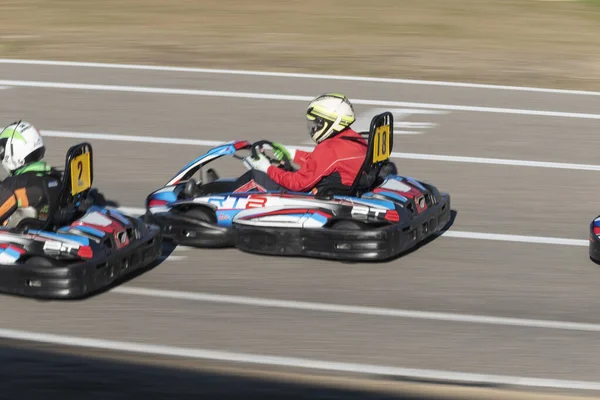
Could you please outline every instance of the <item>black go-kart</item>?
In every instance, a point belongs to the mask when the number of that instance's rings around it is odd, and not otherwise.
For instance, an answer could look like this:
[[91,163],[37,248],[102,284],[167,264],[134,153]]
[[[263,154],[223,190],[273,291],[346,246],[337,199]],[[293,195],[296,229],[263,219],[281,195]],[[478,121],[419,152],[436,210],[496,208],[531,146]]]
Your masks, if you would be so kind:
[[49,209],[45,219],[32,218],[31,211],[26,208],[18,209],[9,219],[6,225],[0,229],[0,292],[36,298],[52,299],[85,297],[108,287],[118,280],[148,266],[158,258],[161,252],[161,237],[159,227],[147,224],[139,218],[131,217],[97,204],[102,202],[100,194],[91,187],[93,182],[92,149],[90,143],[82,143],[70,148],[67,153],[60,198],[53,209]]
[[[244,251],[269,255],[314,257],[341,260],[386,260],[413,248],[444,228],[451,219],[450,196],[429,184],[396,174],[395,165],[389,161],[393,144],[393,115],[388,112],[373,117],[369,133],[365,133],[368,147],[366,159],[351,188],[334,185],[317,187],[316,193],[256,192],[233,193],[232,183],[235,179],[220,179],[214,170],[207,171],[211,176],[207,183],[198,182],[192,177],[208,163],[225,155],[244,159],[236,153],[243,151],[258,152],[262,146],[268,146],[270,142],[262,141],[251,144],[246,141],[234,141],[215,147],[183,168],[163,187],[150,194],[147,199],[146,221],[160,225],[164,237],[178,244],[200,247],[236,247]],[[284,160],[283,168],[293,169],[292,160]],[[279,161],[271,160],[279,166]]]

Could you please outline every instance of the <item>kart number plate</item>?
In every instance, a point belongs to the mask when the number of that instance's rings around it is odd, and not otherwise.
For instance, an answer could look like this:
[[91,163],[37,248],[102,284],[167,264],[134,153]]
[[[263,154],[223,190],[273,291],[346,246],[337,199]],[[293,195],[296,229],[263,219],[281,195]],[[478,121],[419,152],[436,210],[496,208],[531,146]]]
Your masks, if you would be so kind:
[[373,138],[374,142],[373,144],[374,148],[373,153],[373,163],[377,163],[386,160],[390,158],[390,125],[383,125],[376,128],[375,133]]
[[75,195],[84,191],[91,187],[91,178],[90,157],[90,153],[87,153],[80,155],[71,160],[70,164],[71,174],[71,194]]

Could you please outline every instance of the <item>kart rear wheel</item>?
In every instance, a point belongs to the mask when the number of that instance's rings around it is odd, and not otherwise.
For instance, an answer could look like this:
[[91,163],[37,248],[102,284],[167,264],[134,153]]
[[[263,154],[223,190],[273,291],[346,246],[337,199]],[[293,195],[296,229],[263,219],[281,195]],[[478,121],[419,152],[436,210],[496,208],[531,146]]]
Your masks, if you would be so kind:
[[64,263],[60,261],[51,259],[45,257],[39,256],[32,256],[26,260],[24,264],[27,265],[34,265],[42,267],[49,267],[47,268],[55,267],[59,267],[64,266]]

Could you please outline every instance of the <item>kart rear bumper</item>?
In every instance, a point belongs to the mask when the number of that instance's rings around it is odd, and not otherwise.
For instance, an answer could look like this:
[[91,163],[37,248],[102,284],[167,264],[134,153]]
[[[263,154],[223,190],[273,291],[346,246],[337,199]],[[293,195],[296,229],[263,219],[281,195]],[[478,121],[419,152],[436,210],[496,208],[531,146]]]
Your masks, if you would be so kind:
[[407,223],[400,223],[380,228],[365,230],[308,229],[261,227],[236,224],[234,229],[237,234],[236,248],[247,252],[270,255],[303,256],[350,261],[371,260],[376,261],[389,259],[404,253],[417,245],[446,226],[451,218],[450,196],[445,193],[437,204]]
[[106,288],[116,281],[146,267],[158,258],[161,252],[161,237],[159,228],[155,226],[149,226],[146,235],[122,249],[114,252],[106,258],[92,260],[60,267],[55,267],[44,265],[0,265],[0,292],[10,294],[43,299],[67,299],[84,297]]

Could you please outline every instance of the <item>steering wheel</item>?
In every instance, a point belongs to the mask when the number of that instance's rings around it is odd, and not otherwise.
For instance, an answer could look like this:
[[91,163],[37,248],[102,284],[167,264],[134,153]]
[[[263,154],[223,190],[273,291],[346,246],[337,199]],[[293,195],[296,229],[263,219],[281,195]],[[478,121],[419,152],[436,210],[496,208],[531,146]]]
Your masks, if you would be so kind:
[[[283,154],[283,166],[279,160],[272,158],[267,155],[263,153],[264,156],[273,164],[277,164],[278,167],[283,169],[286,171],[295,171],[294,167],[292,166],[292,162],[287,155]],[[274,149],[273,142],[265,140],[259,140],[261,141],[254,142],[251,147],[251,154],[253,158],[258,159],[258,155],[257,148],[261,150],[264,145],[267,145]]]

